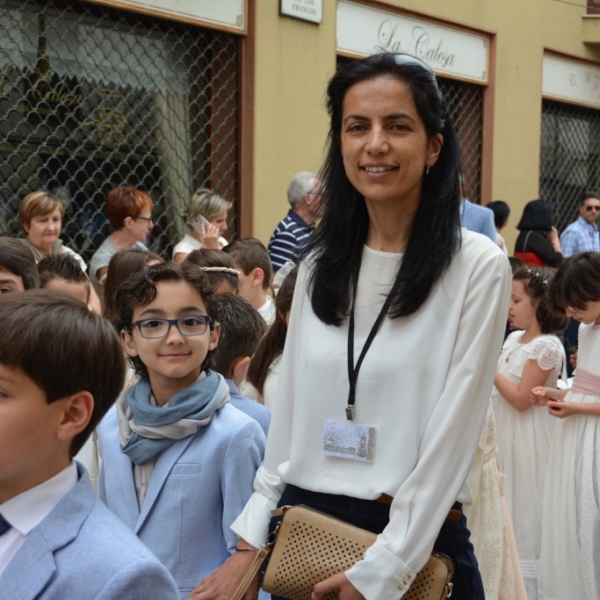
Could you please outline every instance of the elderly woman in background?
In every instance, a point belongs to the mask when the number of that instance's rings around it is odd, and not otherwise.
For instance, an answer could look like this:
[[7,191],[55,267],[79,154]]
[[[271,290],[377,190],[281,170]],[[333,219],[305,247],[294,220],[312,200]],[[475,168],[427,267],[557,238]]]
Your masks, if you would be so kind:
[[27,237],[21,241],[32,251],[37,263],[46,255],[66,253],[72,255],[80,264],[83,271],[87,270],[87,265],[80,255],[64,245],[59,238],[62,227],[62,218],[64,214],[64,206],[56,196],[43,190],[30,193],[22,199],[19,205],[19,218]]
[[220,250],[229,243],[222,235],[228,228],[227,218],[228,212],[232,207],[232,203],[215,193],[207,189],[200,189],[194,195],[185,213],[185,219],[191,233],[186,235],[173,249],[173,260],[177,263],[182,262],[190,252],[204,248]]
[[106,200],[106,210],[109,221],[115,231],[105,240],[92,257],[90,264],[90,275],[93,285],[102,297],[102,283],[106,275],[111,257],[119,251],[129,249],[134,247],[147,250],[144,242],[153,227],[152,211],[153,203],[147,193],[130,186],[122,186],[109,191]]

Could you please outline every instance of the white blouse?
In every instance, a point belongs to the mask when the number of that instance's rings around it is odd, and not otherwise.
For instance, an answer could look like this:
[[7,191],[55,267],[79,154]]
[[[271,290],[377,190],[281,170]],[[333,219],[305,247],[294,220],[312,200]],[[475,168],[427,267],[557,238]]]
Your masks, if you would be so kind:
[[[344,421],[348,393],[347,356],[348,322],[339,327],[327,326],[314,315],[307,291],[307,265],[301,265],[297,281],[265,459],[254,481],[255,492],[232,528],[239,536],[258,548],[266,539],[270,517],[287,482],[309,490],[375,500],[383,493],[394,496],[388,525],[362,560],[345,573],[350,581],[368,599],[393,598],[404,593],[426,561],[452,503],[471,499],[468,490],[462,491],[478,442],[490,395],[507,315],[511,276],[508,261],[499,248],[485,237],[462,229],[462,246],[443,277],[435,284],[426,302],[410,318],[385,319],[362,364],[356,390],[355,422],[376,428],[373,463],[366,463],[322,455],[323,422],[327,419]],[[358,285],[355,318],[355,362],[397,272],[401,255],[379,252],[365,246]]]

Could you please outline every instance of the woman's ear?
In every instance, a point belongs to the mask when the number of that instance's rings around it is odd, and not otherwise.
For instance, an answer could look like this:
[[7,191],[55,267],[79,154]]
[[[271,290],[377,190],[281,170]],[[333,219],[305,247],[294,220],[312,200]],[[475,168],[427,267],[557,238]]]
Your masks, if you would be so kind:
[[135,342],[132,335],[128,332],[123,329],[120,333],[121,340],[124,347],[126,351],[129,356],[138,356],[138,352],[136,348]]
[[431,168],[436,163],[439,157],[443,144],[443,137],[441,133],[438,133],[429,140],[427,157],[426,166]]

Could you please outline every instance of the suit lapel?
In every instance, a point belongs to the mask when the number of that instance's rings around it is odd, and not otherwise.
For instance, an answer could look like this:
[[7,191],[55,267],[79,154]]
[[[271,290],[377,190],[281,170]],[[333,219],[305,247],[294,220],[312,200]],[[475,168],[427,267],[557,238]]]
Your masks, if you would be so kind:
[[[135,486],[132,461],[121,450],[117,438],[117,443],[113,447],[114,457],[117,468],[111,471],[109,475],[111,477],[117,475],[121,492],[121,497],[118,504],[125,508],[127,518],[126,523],[133,530],[140,515],[140,510]],[[125,515],[120,509],[117,515],[124,520]]]
[[0,578],[0,590],[2,598],[17,598],[21,600],[28,600],[38,597],[50,580],[57,569],[53,553],[71,542],[77,535],[82,525],[89,515],[95,503],[95,495],[88,476],[78,466],[79,480],[72,490],[63,498],[51,512],[37,527],[33,529]]
[[135,528],[134,533],[138,534],[157,500],[161,492],[167,478],[179,458],[191,442],[195,434],[175,442],[160,453],[156,461],[150,480],[148,491],[145,499]]

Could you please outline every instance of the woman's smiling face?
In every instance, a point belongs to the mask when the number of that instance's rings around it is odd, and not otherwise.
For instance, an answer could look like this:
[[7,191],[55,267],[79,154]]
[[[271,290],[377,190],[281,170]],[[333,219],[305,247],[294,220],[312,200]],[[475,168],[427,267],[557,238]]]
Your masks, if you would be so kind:
[[401,202],[414,209],[420,201],[423,181],[426,169],[437,161],[443,142],[441,133],[429,139],[423,121],[419,115],[409,87],[398,79],[388,76],[382,76],[355,84],[348,90],[344,99],[341,132],[341,150],[346,173],[353,186],[364,196],[368,204],[372,202]]

